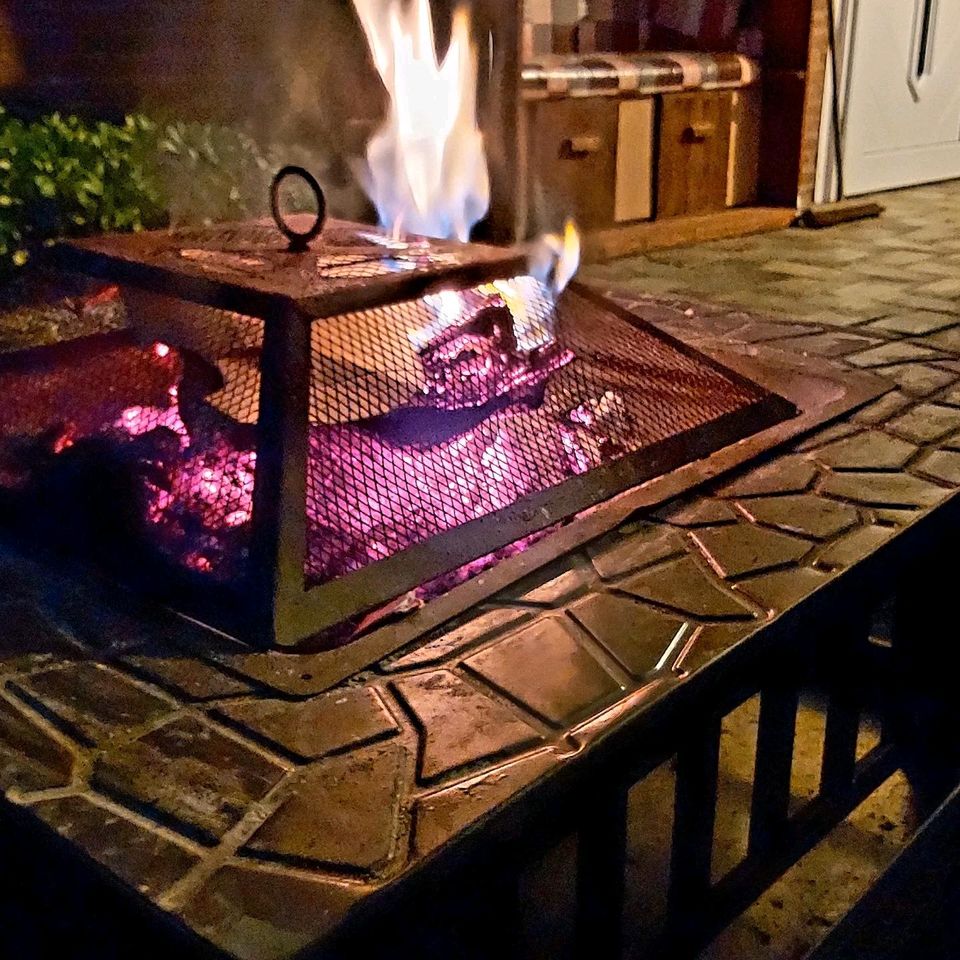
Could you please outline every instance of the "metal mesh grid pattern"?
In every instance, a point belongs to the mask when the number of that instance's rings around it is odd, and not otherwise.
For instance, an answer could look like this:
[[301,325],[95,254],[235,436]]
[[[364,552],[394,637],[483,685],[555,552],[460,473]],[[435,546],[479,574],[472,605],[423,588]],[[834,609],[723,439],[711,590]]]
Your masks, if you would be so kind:
[[[164,268],[172,276],[195,278],[261,294],[274,295],[295,301],[302,312],[311,313],[333,300],[371,291],[375,286],[401,297],[403,287],[411,280],[431,281],[465,268],[503,264],[517,259],[517,252],[489,246],[416,238],[392,240],[375,228],[329,220],[321,236],[304,253],[290,253],[286,241],[271,221],[102,237],[73,241],[65,247],[81,270],[89,266],[88,257],[106,257],[112,262],[138,268]],[[299,214],[287,218],[297,228]]]
[[350,573],[467,522],[492,515],[522,499],[748,406],[766,396],[765,391],[730,377],[704,359],[686,353],[651,330],[631,325],[571,290],[555,306],[536,280],[522,278],[460,294],[446,293],[314,323],[313,328],[306,580],[311,587]]
[[256,458],[255,437],[259,382],[258,369],[263,332],[261,320],[125,290],[123,298],[128,314],[137,318],[135,329],[23,352],[0,359],[0,486],[15,503],[32,505],[40,520],[74,540],[94,539],[106,551],[113,536],[118,551],[142,542],[182,570],[230,582],[242,575],[249,551]]
[[[376,588],[343,585],[350,603],[365,605],[379,591],[405,592],[432,578],[447,584],[458,570],[480,570],[484,557],[572,512],[561,492],[566,481],[596,472],[592,489],[611,494],[599,471],[631,457],[666,471],[703,454],[683,437],[748,409],[772,396],[581,291],[569,289],[557,302],[530,276],[471,287],[436,290],[426,296],[310,322],[305,589],[336,581],[448,534],[479,522],[491,523],[450,559],[394,573]],[[0,499],[81,544],[86,540],[155,569],[157,561],[204,582],[244,583],[257,520],[254,511],[264,321],[124,287],[129,330],[0,357],[0,391],[7,400],[0,410]],[[507,515],[539,496],[545,519],[508,535],[517,523]],[[675,444],[668,457],[656,449],[663,441]],[[430,549],[449,557],[439,539]],[[270,322],[309,323],[297,316]],[[730,441],[718,429],[716,446]]]

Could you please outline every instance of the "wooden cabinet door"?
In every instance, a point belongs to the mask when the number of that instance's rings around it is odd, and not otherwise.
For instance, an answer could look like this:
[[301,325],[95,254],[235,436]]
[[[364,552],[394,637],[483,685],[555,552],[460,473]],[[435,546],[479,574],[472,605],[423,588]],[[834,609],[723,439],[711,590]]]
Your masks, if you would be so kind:
[[530,200],[535,222],[543,226],[557,226],[564,216],[573,216],[580,226],[587,229],[612,225],[614,221],[615,188],[617,160],[618,102],[612,98],[597,97],[542,102],[532,105],[529,132],[529,160]]
[[731,113],[731,93],[722,91],[664,95],[662,105],[658,170],[657,215],[661,218],[718,211],[726,208],[730,143]]
[[648,219],[652,216],[653,152],[655,125],[655,102],[653,98],[625,100],[619,104],[619,123],[615,207],[615,218],[618,223]]

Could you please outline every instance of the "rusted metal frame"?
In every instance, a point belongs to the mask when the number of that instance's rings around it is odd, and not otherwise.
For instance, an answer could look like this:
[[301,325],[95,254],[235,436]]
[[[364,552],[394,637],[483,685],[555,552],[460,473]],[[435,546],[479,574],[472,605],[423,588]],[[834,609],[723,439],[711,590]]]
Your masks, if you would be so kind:
[[[637,313],[627,309],[606,295],[578,281],[570,284],[569,289],[585,300],[613,315],[622,321],[657,338],[678,352],[700,363],[705,364],[742,387],[755,390],[758,384],[748,376],[730,368],[699,345],[688,343],[652,323]],[[768,391],[781,402],[783,418],[799,413],[795,405],[772,389]]]
[[[56,268],[215,308],[258,317],[268,315],[293,303],[306,318],[317,320],[419,298],[433,290],[445,287],[467,288],[525,273],[528,268],[528,250],[517,246],[500,250],[488,247],[480,250],[494,250],[497,255],[480,256],[469,262],[442,265],[430,270],[388,274],[364,279],[348,286],[319,293],[301,295],[216,276],[205,276],[134,258],[135,253],[107,253],[77,241],[59,243],[48,252],[48,260]],[[374,228],[357,224],[357,230]],[[171,247],[176,241],[176,234],[171,234]]]
[[646,482],[689,461],[708,456],[717,449],[734,444],[756,430],[766,428],[782,420],[780,403],[760,401],[647,447],[610,464],[529,495],[495,513],[469,521],[349,575],[311,588],[301,607],[300,623],[290,629],[302,640],[358,612],[362,612],[402,594],[424,582],[605,501],[614,494]]
[[[698,930],[690,936],[690,954],[707,943],[786,870],[828,835],[830,831],[907,761],[912,745],[894,732],[858,762],[856,752],[859,712],[856,708],[864,693],[862,677],[867,651],[869,605],[903,580],[902,571],[920,555],[927,557],[919,570],[909,579],[926,587],[901,593],[902,645],[908,649],[914,632],[923,621],[915,618],[921,607],[930,623],[938,617],[931,609],[932,570],[942,571],[941,581],[953,567],[944,563],[943,546],[960,523],[960,498],[955,497],[939,509],[940,523],[935,519],[936,510],[903,534],[895,562],[890,562],[890,551],[881,549],[833,583],[830,591],[821,591],[821,603],[811,603],[808,614],[792,624],[790,648],[803,652],[796,644],[811,633],[817,619],[836,616],[837,607],[849,611],[808,653],[816,667],[826,667],[832,683],[821,792],[782,825],[779,836],[761,850],[754,847],[745,859],[714,885],[706,900]],[[929,663],[921,653],[924,675],[929,678]],[[843,586],[845,600],[836,597]],[[788,656],[788,650],[780,650],[778,656]],[[851,670],[857,682],[850,686]]]
[[956,567],[955,544],[951,544],[912,568],[899,583],[895,599],[892,636],[892,650],[897,672],[910,681],[921,684],[926,693],[953,686],[948,677],[934,668],[943,649],[944,629],[950,630],[951,619],[947,614],[952,608],[952,590],[956,590]]
[[[88,268],[131,273],[127,281],[199,302],[204,300],[265,318],[275,331],[264,334],[278,340],[281,333],[291,344],[264,346],[263,366],[275,368],[262,378],[259,435],[265,454],[257,469],[267,474],[261,493],[255,493],[255,516],[267,518],[268,530],[255,532],[253,572],[276,581],[256,590],[269,601],[269,627],[264,629],[264,614],[251,618],[257,629],[247,639],[292,645],[310,638],[350,616],[401,595],[422,582],[599,503],[618,492],[651,480],[661,473],[705,457],[721,448],[797,414],[792,403],[773,393],[751,405],[602,468],[526,498],[496,514],[463,525],[379,563],[310,590],[294,590],[290,569],[267,574],[263,568],[275,558],[291,568],[291,556],[300,550],[298,520],[286,519],[287,534],[280,537],[278,515],[292,509],[293,500],[281,495],[281,485],[293,490],[302,481],[300,458],[307,455],[308,418],[303,418],[295,440],[291,424],[280,423],[294,417],[293,406],[308,407],[303,395],[309,391],[309,320],[302,315],[304,301],[275,294],[254,298],[256,311],[235,301],[246,288],[174,273],[164,268],[104,256],[79,247],[62,246],[61,257],[89,260]],[[695,350],[586,288],[575,285],[574,294],[602,306],[628,324],[650,331],[682,354],[692,356],[740,384],[748,384],[748,379]],[[290,466],[292,478],[279,479],[280,464],[272,452],[280,449],[295,457]],[[281,365],[266,355],[272,352],[286,354]],[[294,357],[294,337],[303,355]],[[304,381],[294,386],[294,370]],[[278,409],[283,393],[286,411]],[[411,581],[410,570],[416,568],[416,582]],[[199,608],[210,606],[200,597]],[[282,625],[277,622],[282,607]]]
[[[426,581],[599,504],[618,493],[647,482],[796,416],[799,412],[793,402],[765,388],[755,401],[706,423],[667,438],[609,464],[524,497],[501,510],[434,535],[430,539],[344,577],[313,587],[288,612],[288,642],[302,641],[358,612],[363,612],[403,594]],[[627,324],[656,336],[661,342],[756,393],[758,388],[745,375],[725,367],[721,362],[672,337],[587,288],[574,283],[570,294],[601,307]]]
[[621,957],[627,839],[628,791],[626,785],[615,783],[598,791],[597,799],[585,809],[578,833],[577,862],[577,910],[575,956],[584,960],[617,960]]
[[309,407],[312,359],[310,325],[290,303],[264,317],[265,324],[260,369],[261,373],[257,435],[257,460],[250,558],[250,578],[258,603],[258,631],[273,643],[287,644],[299,638],[288,614],[303,598],[307,539],[307,480],[309,437]]
[[325,293],[297,299],[297,307],[310,319],[319,320],[420,298],[441,289],[469,289],[497,280],[509,279],[527,274],[530,266],[527,251],[514,249],[504,249],[503,258],[494,261],[484,260],[446,267],[441,271],[419,273],[413,272],[392,275],[398,278],[392,283],[377,282],[377,278],[364,282],[364,286],[341,293]]
[[[726,674],[727,674],[726,679],[728,682],[730,679],[730,665],[728,662],[726,666],[727,667]],[[677,720],[676,716],[674,719]],[[621,759],[621,764],[622,762],[622,757]]]
[[[393,569],[403,572],[417,557],[417,547],[409,552],[346,578],[310,591],[286,591],[291,601],[285,604],[283,635],[288,643],[294,643],[314,635],[326,625],[332,624],[357,611],[359,599],[371,607],[401,594],[411,586],[403,576],[387,577],[389,587],[384,586],[384,577]],[[250,631],[248,626],[259,619],[246,616],[239,608],[246,606],[243,596],[237,599],[236,594],[212,585],[207,589],[196,583],[187,582],[174,571],[169,572],[180,601],[173,597],[169,599],[185,608],[185,612],[195,614],[238,636],[246,635],[249,639],[262,640],[264,632],[270,639],[278,635],[274,629]],[[469,530],[460,527],[445,545],[437,538],[429,544],[429,556],[436,568],[421,571],[423,578],[450,569],[491,548],[485,537],[478,537],[478,543],[469,550],[462,549]],[[526,515],[520,517],[522,522],[511,528],[503,543],[522,537],[550,522],[595,502],[597,494],[583,500],[574,496],[563,510],[563,495],[557,509],[541,522],[533,523],[530,517],[542,503],[526,501],[515,509]],[[382,634],[364,645],[374,652],[362,664],[355,657],[343,658],[342,651],[336,655],[337,664],[343,663],[343,670],[331,663],[330,682],[334,683],[356,669],[361,668],[372,659],[402,645],[402,631],[392,638]],[[685,489],[689,484],[703,478],[705,458],[694,463],[695,470],[682,468],[653,481],[658,487],[664,487],[665,495]],[[212,290],[219,291],[216,295],[209,290],[178,290],[180,296],[200,302],[215,302],[222,306],[244,307],[246,314],[254,313],[248,306],[230,301],[220,301],[215,298],[224,292],[220,284],[210,281]],[[269,316],[292,312],[291,301],[277,295],[263,297],[258,315]],[[625,467],[615,465],[611,476],[620,478],[613,489],[639,484],[646,486],[646,474],[628,471],[621,477]],[[531,568],[540,551],[535,551],[518,563],[503,565],[505,574],[514,577]],[[627,321],[643,328],[650,325],[620,308],[605,303],[606,307]],[[728,445],[728,452],[740,458],[745,458],[747,445],[740,443]],[[695,354],[695,350],[663,334],[664,339],[672,342],[681,352]],[[475,592],[469,589],[465,591],[455,591],[456,597],[475,598]],[[587,299],[596,299],[597,295],[583,288],[578,288],[578,293]],[[272,549],[258,550],[257,568],[262,562],[262,558],[271,554]],[[490,585],[501,580],[499,572],[484,579],[484,583]],[[509,517],[486,518],[484,525],[488,528],[494,521],[509,519]],[[678,487],[674,484],[681,475],[690,477],[688,482]],[[272,508],[268,505],[260,505],[262,515],[269,515]],[[566,538],[560,537],[553,550],[562,549]],[[797,429],[801,429],[807,416],[798,417]],[[833,413],[828,408],[820,419],[826,419]],[[728,439],[735,439],[736,431],[731,423],[731,434]],[[747,379],[737,372],[733,372],[734,379]],[[870,386],[866,386],[871,396],[877,391]],[[550,491],[550,499],[563,491]],[[704,455],[713,451],[705,448],[698,453]],[[608,497],[611,491],[608,483],[604,495]],[[727,458],[720,457],[718,462],[727,463]],[[710,447],[715,446],[718,438],[714,437]],[[662,471],[665,467],[662,462],[657,469]],[[723,366],[722,361],[713,361],[716,365]],[[766,439],[761,449],[771,442]],[[269,439],[274,434],[268,433],[265,439]],[[444,555],[442,563],[437,554]],[[595,477],[596,482],[600,485],[600,477]],[[698,451],[693,451],[695,460]],[[271,535],[265,534],[264,541]],[[260,637],[250,634],[261,633]],[[68,254],[73,248],[66,248]],[[269,596],[277,595],[275,590]],[[90,254],[96,258],[100,254]]]
[[691,923],[710,892],[713,843],[716,811],[722,715],[716,714],[703,719],[697,727],[681,744],[677,752],[674,815],[667,914],[668,935],[684,939]]
[[[759,455],[881,396],[886,390],[885,382],[870,374],[841,372],[829,362],[754,347],[749,356],[711,351],[723,363],[773,390],[777,388],[777,375],[786,373],[789,386],[783,393],[802,410],[800,415],[724,449],[704,460],[696,461],[624,493],[587,512],[514,557],[504,560],[481,577],[460,585],[401,622],[384,627],[327,656],[332,670],[346,658],[362,669],[360,649],[369,648],[371,660],[384,656],[406,645],[556,559],[611,530],[640,511],[647,511],[699,484],[707,482]],[[822,390],[824,381],[844,387],[844,393],[823,406],[817,406],[817,396]]]
[[[335,651],[315,654],[314,672],[330,686],[399,648],[561,555],[604,533],[642,509],[648,509],[730,469],[752,457],[883,393],[883,382],[867,374],[843,375],[838,381],[838,368],[828,363],[757,348],[748,356],[725,352],[718,355],[719,361],[775,391],[781,381],[786,385],[785,394],[802,410],[800,415],[704,459],[689,464],[612,499],[582,515],[516,557],[504,561],[485,575],[452,590],[403,622],[387,626]],[[145,587],[162,602],[174,604],[178,609],[237,636],[251,633],[252,615],[248,612],[254,598],[249,590],[238,591],[190,578],[169,564],[150,570]],[[286,615],[308,617],[312,603],[322,612],[322,602],[306,593],[301,601],[291,605]],[[824,406],[820,405],[825,382],[833,392],[840,383],[844,388]],[[38,362],[57,346],[32,350]],[[104,335],[98,335],[89,339],[91,345]]]
[[814,798],[791,820],[780,841],[764,852],[763,857],[749,856],[716,883],[702,904],[696,920],[688,925],[687,945],[689,955],[694,956],[787,870],[818,844],[864,800],[876,791],[900,766],[900,756],[894,746],[879,746],[858,764],[851,786],[842,799]]
[[838,689],[831,696],[828,706],[820,782],[820,794],[826,797],[837,797],[848,790],[854,776],[856,765],[856,756],[860,719],[860,711],[855,698]]
[[177,272],[167,268],[129,260],[72,244],[61,243],[48,250],[47,257],[52,266],[61,270],[78,273],[104,281],[138,288],[147,292],[181,299],[195,304],[257,317],[268,315],[275,311],[282,300],[277,294],[252,289],[240,284],[230,284],[218,279],[195,276]]
[[791,795],[791,777],[796,735],[796,724],[799,696],[799,685],[781,673],[763,688],[761,696],[748,840],[748,857],[762,857],[781,840],[788,823]]

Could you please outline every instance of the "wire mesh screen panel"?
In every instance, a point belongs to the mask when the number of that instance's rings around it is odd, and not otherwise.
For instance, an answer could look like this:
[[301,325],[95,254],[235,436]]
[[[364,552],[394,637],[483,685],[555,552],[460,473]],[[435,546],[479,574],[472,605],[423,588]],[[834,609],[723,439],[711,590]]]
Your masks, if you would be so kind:
[[[400,299],[413,284],[423,285],[460,274],[495,274],[517,268],[524,258],[515,251],[489,246],[412,238],[394,240],[374,228],[338,221],[328,221],[322,235],[304,252],[289,252],[287,242],[272,223],[260,222],[123,235],[110,235],[75,241],[57,249],[63,263],[71,268],[133,282],[174,286],[205,296],[214,287],[236,300],[252,296],[282,297],[296,302],[303,314],[328,317],[349,308]],[[296,228],[299,214],[288,218]]]
[[256,458],[255,442],[262,321],[127,289],[121,294],[128,319],[128,329],[0,357],[0,500],[11,513],[28,518],[33,531],[99,554],[121,566],[129,558],[151,570],[166,565],[195,578],[233,583],[243,575],[249,551]]
[[[635,325],[578,291],[568,290],[556,305],[538,281],[524,276],[459,292],[448,290],[421,298],[313,323],[306,581],[309,586],[325,584],[480,518],[493,518],[528,498],[648,451],[663,473],[690,460],[698,445],[684,445],[693,433],[762,404],[771,395],[642,325]],[[490,551],[510,541],[496,523],[489,527]],[[666,441],[677,441],[665,460],[660,446]],[[416,566],[409,570],[409,588],[418,585]],[[727,442],[719,431],[715,448]]]
[[526,275],[527,251],[409,239],[395,241],[359,225],[333,224],[303,252],[289,252],[273,226],[251,223],[199,230],[101,237],[60,245],[59,263],[119,285],[128,324],[123,331],[0,357],[0,510],[32,540],[38,533],[68,541],[172,606],[238,636],[279,645],[338,642],[372,609],[409,591],[433,597],[591,505],[690,463],[797,414],[792,405],[574,283],[557,301],[538,281]]

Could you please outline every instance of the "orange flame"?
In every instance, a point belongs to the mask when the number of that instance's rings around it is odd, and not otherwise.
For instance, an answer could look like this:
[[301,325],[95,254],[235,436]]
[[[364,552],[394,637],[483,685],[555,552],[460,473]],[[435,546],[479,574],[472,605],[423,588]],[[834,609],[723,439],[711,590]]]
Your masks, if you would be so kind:
[[472,227],[487,213],[491,193],[483,140],[477,121],[477,51],[471,40],[470,16],[463,7],[454,14],[449,48],[441,63],[437,54],[429,0],[353,0],[377,68],[391,101],[386,121],[367,146],[367,190],[378,211],[382,225],[398,237],[403,233],[467,241]]
[[580,235],[572,219],[567,219],[563,234],[544,234],[534,245],[531,251],[529,265],[531,274],[547,286],[555,297],[559,296],[574,277],[579,267],[581,256],[581,244]]

